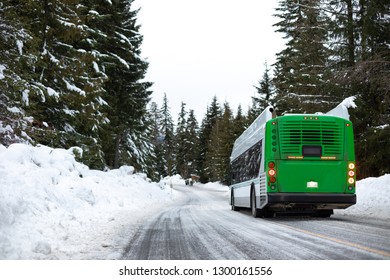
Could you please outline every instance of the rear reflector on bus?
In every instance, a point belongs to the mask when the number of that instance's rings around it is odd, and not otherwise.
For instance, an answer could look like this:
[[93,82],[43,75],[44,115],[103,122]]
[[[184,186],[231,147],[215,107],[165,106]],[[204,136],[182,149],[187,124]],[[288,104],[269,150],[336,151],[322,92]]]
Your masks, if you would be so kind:
[[301,156],[288,156],[288,159],[302,159],[305,157]]
[[334,156],[322,156],[321,159],[324,160],[335,160],[338,158]]

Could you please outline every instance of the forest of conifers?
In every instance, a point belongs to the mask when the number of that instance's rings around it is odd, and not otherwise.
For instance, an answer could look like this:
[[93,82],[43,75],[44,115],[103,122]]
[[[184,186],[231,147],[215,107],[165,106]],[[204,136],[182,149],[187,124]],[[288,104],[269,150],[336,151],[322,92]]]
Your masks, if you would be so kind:
[[171,116],[169,104],[169,91],[165,96],[161,107],[151,100],[151,81],[144,81],[149,62],[141,57],[143,38],[137,18],[138,11],[132,8],[133,0],[2,0],[0,4],[0,144],[6,146],[20,142],[68,149],[75,146],[82,148],[83,153],[76,156],[91,168],[100,169],[131,165],[154,180],[166,175],[179,174],[186,178],[191,174],[199,175],[202,182],[215,181],[227,182],[229,175],[229,158],[234,141],[267,105],[274,105],[278,114],[326,112],[347,97],[354,96],[357,107],[349,111],[355,132],[355,146],[358,168],[358,177],[379,176],[390,172],[390,0],[302,0],[278,1],[278,7],[275,11],[276,29],[286,41],[284,49],[276,54],[276,62],[266,67],[264,73],[259,73],[259,81],[254,81],[256,93],[249,108],[231,108],[227,100],[221,105],[216,97],[210,97],[210,104],[202,121],[198,123],[195,112],[182,103],[179,116]]

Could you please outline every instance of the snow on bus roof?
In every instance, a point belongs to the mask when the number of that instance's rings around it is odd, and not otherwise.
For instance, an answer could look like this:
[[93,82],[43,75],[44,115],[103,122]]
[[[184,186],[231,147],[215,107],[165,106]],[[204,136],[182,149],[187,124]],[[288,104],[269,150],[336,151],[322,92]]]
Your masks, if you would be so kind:
[[349,116],[348,109],[351,108],[356,108],[357,106],[354,101],[356,97],[352,96],[345,99],[339,104],[334,108],[326,113],[318,112],[317,112],[313,114],[291,113],[284,114],[283,116],[308,116],[313,115],[332,116],[342,118],[348,120],[349,120],[350,114]]
[[348,112],[348,108],[356,108],[357,106],[354,101],[356,97],[354,96],[344,99],[338,106],[326,113],[325,115],[340,117],[349,120],[349,119],[350,116]]
[[268,106],[255,120],[235,141],[230,159],[233,160],[250,148],[263,138],[265,134],[265,125],[268,120],[272,119],[272,113],[274,112],[274,108],[272,106]]

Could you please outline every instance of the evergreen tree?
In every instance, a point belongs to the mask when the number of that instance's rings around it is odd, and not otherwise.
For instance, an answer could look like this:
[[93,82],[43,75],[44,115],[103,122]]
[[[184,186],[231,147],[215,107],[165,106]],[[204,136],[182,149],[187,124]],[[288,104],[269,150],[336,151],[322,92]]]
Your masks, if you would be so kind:
[[176,141],[175,140],[176,148],[176,169],[177,173],[181,175],[183,178],[187,178],[189,176],[188,172],[187,163],[187,152],[188,154],[187,148],[186,141],[187,143],[187,138],[186,123],[187,113],[185,109],[185,103],[181,102],[181,110],[179,114],[178,122],[177,124],[175,137]]
[[28,93],[34,90],[33,84],[30,81],[29,75],[33,70],[34,54],[27,51],[26,47],[33,39],[29,31],[23,25],[27,19],[20,16],[21,8],[17,3],[3,0],[0,4],[0,97],[0,143],[4,145],[8,145],[15,142],[30,140],[23,130],[29,123],[25,120],[26,114],[23,106],[29,105]]
[[298,112],[302,113],[307,112],[313,113],[317,111],[326,111],[331,108],[339,102],[341,98],[337,98],[327,89],[330,73],[327,69],[329,52],[327,45],[327,19],[325,14],[321,8],[322,0],[286,0],[280,1],[280,5],[277,9],[278,13],[276,16],[282,20],[274,25],[279,29],[277,31],[285,34],[284,38],[288,40],[285,49],[277,54],[277,61],[275,65],[275,76],[274,81],[277,92],[276,102],[276,106],[279,112]]
[[233,121],[233,127],[234,135],[234,139],[237,139],[244,131],[248,126],[248,122],[247,118],[243,115],[241,105],[239,105],[237,111],[236,115]]
[[199,149],[199,158],[198,162],[199,166],[198,168],[200,172],[199,174],[201,182],[207,182],[210,180],[211,174],[210,166],[207,165],[206,161],[210,146],[211,137],[211,133],[213,128],[217,121],[221,116],[221,109],[216,96],[214,96],[211,105],[207,109],[206,115],[202,122],[200,130]]
[[268,106],[273,105],[274,101],[273,97],[274,91],[270,76],[269,74],[270,70],[268,67],[267,63],[265,63],[265,69],[261,80],[259,80],[259,85],[255,87],[258,95],[253,97],[252,98],[252,105],[249,111],[248,116],[248,124],[252,123],[258,115],[262,113],[264,109]]
[[143,38],[139,31],[139,25],[137,25],[137,16],[138,10],[132,10],[132,0],[119,0],[117,1],[105,1],[99,4],[94,4],[89,12],[91,18],[87,17],[90,33],[93,39],[86,41],[86,45],[94,48],[94,53],[97,58],[97,67],[103,72],[107,79],[104,85],[105,93],[103,98],[107,103],[104,112],[108,118],[106,125],[100,130],[106,161],[110,166],[117,167],[123,164],[130,164],[136,166],[144,166],[144,159],[152,152],[148,144],[147,131],[147,123],[145,119],[147,108],[151,93],[148,89],[152,83],[142,81],[146,73],[148,63],[140,57],[141,47]]
[[[84,151],[83,161],[93,167],[103,167],[106,161],[108,165],[117,167],[121,164],[131,164],[144,171],[146,162],[153,154],[149,137],[150,133],[146,106],[151,93],[148,89],[151,84],[143,81],[148,63],[140,58],[140,47],[143,39],[136,21],[137,11],[131,10],[132,0],[103,1],[77,0],[29,0],[25,1],[13,0],[4,0],[0,5],[1,21],[8,24],[1,25],[0,33],[5,43],[0,48],[7,64],[2,62],[2,72],[7,74],[0,82],[1,100],[12,106],[14,112],[18,112],[18,120],[12,126],[26,127],[24,137],[33,143],[40,143],[56,147],[68,148],[72,146],[81,146]],[[19,121],[24,116],[29,116],[28,121]],[[2,112],[7,113],[11,122],[11,117],[2,105]],[[7,67],[11,59],[14,65]]]
[[378,176],[390,172],[390,159],[388,156],[390,149],[389,141],[390,135],[390,24],[390,5],[385,1],[377,0],[373,1],[359,0],[359,11],[357,14],[357,30],[359,45],[357,53],[358,57],[355,66],[348,74],[349,82],[355,85],[357,109],[353,112],[352,119],[355,125],[356,149],[357,158],[360,164],[360,172],[359,176],[363,177],[372,176]]
[[258,96],[256,97],[252,97],[252,98],[258,105],[258,113],[261,113],[267,106],[272,105],[273,101],[272,97],[273,91],[272,85],[271,82],[271,78],[269,74],[270,70],[268,67],[267,63],[265,63],[265,68],[263,76],[261,80],[259,80],[259,86],[255,86],[256,90],[257,90]]
[[387,127],[389,122],[389,103],[390,58],[389,47],[390,37],[389,6],[385,1],[346,0],[342,1],[329,1],[327,8],[332,15],[334,20],[330,26],[330,32],[332,40],[333,62],[333,74],[332,85],[344,96],[355,96],[358,107],[350,112],[355,129],[356,153],[359,166],[359,177],[375,176],[382,175],[390,170],[386,167],[390,165],[387,155],[389,151],[388,139],[390,131]]
[[357,23],[355,19],[357,11],[355,10],[356,4],[356,0],[328,0],[326,4],[325,8],[330,17],[334,20],[329,21],[329,44],[331,47],[331,58],[332,68],[336,71],[344,70],[354,65],[356,60],[356,54],[357,38],[356,29]]
[[164,157],[162,144],[164,139],[163,138],[163,134],[160,127],[162,116],[156,102],[152,102],[150,106],[150,115],[152,131],[151,143],[153,144],[154,148],[155,159],[154,164],[156,166],[155,171],[157,178],[155,179],[159,179],[165,172]]
[[162,116],[160,125],[161,131],[163,137],[163,141],[161,145],[165,168],[163,176],[170,176],[174,174],[176,170],[175,161],[175,145],[174,124],[170,113],[170,109],[168,105],[168,101],[166,93],[164,95],[163,104],[161,110],[161,116]]
[[198,168],[199,148],[199,127],[198,122],[195,116],[194,110],[190,110],[187,120],[186,127],[186,140],[185,144],[186,158],[186,163],[187,175],[189,176],[193,174],[198,176],[199,172]]
[[[83,26],[80,20],[76,1],[68,0],[47,0],[43,1],[33,0],[23,1],[11,0],[2,2],[6,19],[13,17],[14,30],[21,30],[14,32],[17,50],[16,56],[9,53],[18,67],[12,66],[13,76],[9,83],[10,99],[22,105],[26,115],[32,117],[25,130],[27,137],[31,142],[46,144],[51,146],[68,148],[77,145],[83,147],[99,147],[97,132],[100,121],[100,104],[98,97],[102,90],[102,84],[100,79],[94,80],[91,74],[93,57],[91,53],[79,48],[76,44],[86,36]],[[99,158],[98,151],[94,151],[94,157]],[[26,33],[28,36],[19,36]],[[88,152],[84,154],[88,157]]]
[[222,116],[218,118],[214,126],[212,127],[206,160],[206,165],[209,172],[209,181],[218,181],[222,183],[227,184],[229,180],[230,168],[230,157],[233,145],[235,138],[233,126],[233,115],[229,105],[227,102],[225,102]]

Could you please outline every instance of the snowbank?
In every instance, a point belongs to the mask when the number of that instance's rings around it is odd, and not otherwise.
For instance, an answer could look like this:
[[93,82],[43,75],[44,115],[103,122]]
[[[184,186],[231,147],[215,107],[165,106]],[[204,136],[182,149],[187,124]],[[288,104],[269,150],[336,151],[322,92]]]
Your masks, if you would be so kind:
[[367,178],[363,180],[358,181],[356,186],[357,204],[348,208],[344,210],[337,211],[336,213],[343,215],[351,215],[360,217],[365,216],[371,219],[380,219],[390,221],[390,174],[387,174],[378,178]]
[[0,144],[0,259],[80,259],[119,258],[121,251],[114,248],[123,248],[130,232],[142,219],[145,215],[170,203],[177,198],[175,191],[169,188],[164,188],[156,183],[150,183],[144,174],[135,174],[132,167],[124,166],[119,169],[106,172],[90,170],[85,166],[75,161],[72,150],[53,149],[45,146],[34,147],[22,144],[14,144],[6,148]]

